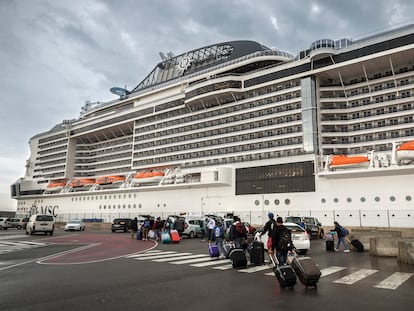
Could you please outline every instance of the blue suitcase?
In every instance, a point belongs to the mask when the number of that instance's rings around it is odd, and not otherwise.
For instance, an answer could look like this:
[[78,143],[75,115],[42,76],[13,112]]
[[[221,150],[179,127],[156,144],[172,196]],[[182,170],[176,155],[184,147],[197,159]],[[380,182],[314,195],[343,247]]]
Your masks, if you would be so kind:
[[215,257],[219,257],[219,250],[217,245],[215,244],[211,244],[211,242],[208,246],[209,253],[210,257],[214,258]]

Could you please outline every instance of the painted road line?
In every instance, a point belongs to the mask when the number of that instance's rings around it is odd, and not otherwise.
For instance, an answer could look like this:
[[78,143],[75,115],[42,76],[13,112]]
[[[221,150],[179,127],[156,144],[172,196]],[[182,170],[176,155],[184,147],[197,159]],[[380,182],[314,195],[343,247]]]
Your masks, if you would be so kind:
[[[180,260],[186,259],[197,258],[204,257],[208,255],[200,254],[196,254],[192,255],[191,253],[180,253],[179,256],[169,258],[165,258],[153,260],[151,261],[158,262],[164,262]],[[187,254],[189,255],[184,255]]]
[[238,270],[238,272],[247,273],[254,273],[260,271],[267,270],[272,268],[272,266],[268,265],[262,265],[260,266],[256,266]]
[[168,251],[164,252],[160,251],[154,251],[156,252],[152,252],[138,253],[126,256],[125,258],[136,258],[152,256],[159,254],[165,254],[174,253],[178,253],[174,251]]
[[204,256],[206,257],[202,257],[193,259],[189,259],[175,262],[171,262],[171,264],[181,265],[184,264],[198,263],[201,262],[211,261],[210,257],[208,256]]
[[378,288],[387,289],[396,289],[406,281],[414,274],[410,273],[396,272],[381,282],[374,286],[374,287]]
[[[148,256],[144,256],[136,257],[133,259],[140,260],[149,260],[163,258],[174,256],[178,256],[181,254],[174,252],[165,252],[167,253],[156,254],[152,254]],[[192,253],[188,253],[186,254],[190,254]]]
[[216,267],[212,267],[212,269],[223,270],[228,270],[233,268],[232,265],[233,264],[229,264],[225,265]]
[[334,283],[337,283],[350,285],[355,283],[377,272],[378,272],[378,270],[368,269],[362,269],[343,277],[339,279],[334,281]]
[[322,277],[338,272],[343,270],[347,268],[345,267],[336,266],[333,266],[319,270],[321,271],[321,277]]
[[225,264],[227,265],[229,262],[229,260],[210,260],[207,262],[195,264],[190,265],[190,266],[197,267],[204,267],[216,265],[220,265]]

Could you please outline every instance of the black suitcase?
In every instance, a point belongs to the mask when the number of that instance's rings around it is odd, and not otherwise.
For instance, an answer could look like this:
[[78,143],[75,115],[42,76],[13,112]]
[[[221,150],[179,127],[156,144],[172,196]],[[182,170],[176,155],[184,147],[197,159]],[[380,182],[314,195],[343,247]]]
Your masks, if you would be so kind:
[[296,284],[296,275],[293,269],[290,265],[287,264],[279,265],[277,260],[275,256],[273,254],[269,254],[270,259],[274,266],[273,271],[278,281],[281,288],[289,287],[293,288]]
[[264,243],[263,243],[259,241],[253,241],[251,244],[250,256],[250,260],[251,264],[256,265],[264,265]]
[[297,257],[297,256],[293,258],[291,265],[302,284],[307,287],[312,286],[316,287],[321,275],[321,271],[316,265],[314,261],[309,257]]
[[229,257],[232,263],[233,268],[246,268],[247,266],[247,260],[246,255],[244,250],[239,248],[235,248],[231,250],[229,254]]
[[351,241],[351,244],[355,247],[358,252],[364,252],[364,247],[363,245],[359,240],[355,239]]
[[326,251],[334,251],[334,241],[326,241]]
[[234,249],[234,245],[229,243],[225,243],[224,245],[223,243],[223,246],[225,254],[224,254],[227,259],[229,258],[230,251],[233,249]]

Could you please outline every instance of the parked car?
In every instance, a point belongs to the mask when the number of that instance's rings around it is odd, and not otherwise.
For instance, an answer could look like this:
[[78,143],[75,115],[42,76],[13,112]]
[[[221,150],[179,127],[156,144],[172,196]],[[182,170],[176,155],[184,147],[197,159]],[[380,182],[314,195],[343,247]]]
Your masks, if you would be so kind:
[[84,231],[86,226],[84,222],[83,221],[78,219],[74,219],[67,222],[64,228],[65,231]]
[[130,230],[131,224],[132,219],[128,218],[117,218],[115,219],[114,219],[111,225],[111,231],[113,232],[120,231],[127,232]]
[[10,218],[4,217],[0,217],[0,230],[6,230],[11,227],[10,220]]
[[304,217],[298,216],[289,216],[285,217],[285,222],[289,222],[298,224],[299,225],[304,228],[305,228],[305,224],[303,218]]
[[187,236],[190,238],[194,238],[200,235],[201,233],[200,222],[204,221],[203,220],[195,219],[191,219],[189,220],[185,220],[185,229],[183,233],[183,235]]
[[53,216],[54,215],[42,214],[35,214],[30,216],[29,220],[27,223],[26,230],[26,234],[31,234],[31,235],[38,232],[44,232],[45,234],[50,233],[48,234],[53,235],[54,229],[55,220]]
[[10,228],[20,229],[24,229],[26,225],[27,221],[27,218],[11,218],[10,221]]
[[[295,247],[297,252],[300,254],[306,254],[307,252],[310,248],[310,243],[309,236],[305,229],[299,225],[295,223],[294,223],[287,222],[283,224],[291,231],[292,239],[292,241]],[[267,243],[268,235],[267,233],[260,237],[260,233],[262,232],[262,229],[256,232],[255,239],[262,241],[264,243],[264,247],[267,251]]]
[[308,233],[310,236],[310,238],[323,238],[324,236],[324,230],[323,230],[321,222],[316,218],[314,217],[303,217],[304,222],[305,224],[305,228]]

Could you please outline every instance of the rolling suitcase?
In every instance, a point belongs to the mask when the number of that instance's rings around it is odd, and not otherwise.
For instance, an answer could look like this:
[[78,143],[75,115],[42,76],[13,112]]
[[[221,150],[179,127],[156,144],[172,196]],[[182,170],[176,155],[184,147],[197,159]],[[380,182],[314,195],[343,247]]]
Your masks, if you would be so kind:
[[247,266],[247,260],[246,255],[243,249],[238,248],[234,248],[230,251],[229,256],[229,257],[232,263],[233,268],[246,268]]
[[171,240],[172,243],[178,243],[180,242],[180,238],[179,234],[177,230],[170,230]]
[[293,269],[290,265],[286,264],[282,265],[279,265],[276,256],[272,254],[269,254],[270,260],[272,263],[274,267],[273,266],[273,271],[278,281],[281,288],[289,287],[293,288],[296,284],[296,275]]
[[314,261],[309,257],[299,257],[295,256],[292,261],[291,265],[302,284],[306,286],[312,286],[316,287],[321,275],[320,269],[316,265]]
[[167,231],[163,231],[161,235],[161,240],[163,244],[169,244],[171,242],[171,238],[169,232]]
[[364,252],[364,247],[362,243],[358,240],[357,239],[353,239],[352,241],[351,239],[351,245],[355,247],[358,252]]
[[230,252],[234,247],[234,245],[229,243],[225,243],[224,245],[223,243],[223,247],[225,252],[225,256],[228,260]]
[[251,245],[250,254],[250,260],[251,264],[256,265],[263,265],[264,263],[264,243],[263,243],[259,241],[252,241]]
[[219,257],[219,250],[217,245],[215,244],[211,244],[211,242],[208,246],[209,253],[210,257],[214,258],[215,257]]
[[325,242],[326,244],[326,251],[332,251],[333,253],[334,249],[334,241],[329,241],[329,240]]

